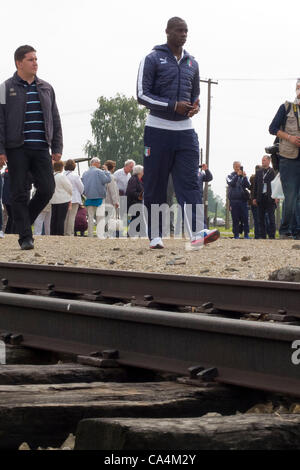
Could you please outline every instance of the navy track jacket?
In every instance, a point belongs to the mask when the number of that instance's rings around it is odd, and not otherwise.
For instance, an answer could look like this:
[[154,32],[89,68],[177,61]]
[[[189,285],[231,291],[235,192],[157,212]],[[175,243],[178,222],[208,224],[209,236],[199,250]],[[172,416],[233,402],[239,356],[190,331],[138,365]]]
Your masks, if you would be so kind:
[[139,69],[137,85],[137,92],[138,102],[150,109],[150,114],[167,120],[178,121],[188,119],[188,118],[177,113],[174,110],[176,102],[181,101],[191,102],[193,104],[198,99],[200,91],[199,80],[199,71],[198,64],[195,59],[184,50],[184,54],[179,64],[167,44],[155,46],[151,53],[142,60]]

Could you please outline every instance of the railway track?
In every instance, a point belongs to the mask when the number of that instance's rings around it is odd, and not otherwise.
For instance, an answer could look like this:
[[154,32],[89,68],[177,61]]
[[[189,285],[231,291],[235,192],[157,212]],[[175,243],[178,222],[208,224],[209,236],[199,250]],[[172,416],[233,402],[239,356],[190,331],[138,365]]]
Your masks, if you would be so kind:
[[[214,381],[293,395],[300,396],[300,365],[295,365],[292,360],[295,342],[300,340],[300,330],[299,285],[292,283],[202,278],[172,275],[150,274],[48,266],[0,263],[0,271],[3,287],[0,297],[0,330],[5,341],[31,347],[87,356],[92,360],[106,367],[118,364],[173,372],[206,381]],[[279,323],[247,321],[229,316],[242,314],[275,318]],[[127,308],[122,305],[108,305],[119,300],[131,300],[131,306]],[[190,313],[170,311],[174,307],[191,307]],[[85,302],[83,295],[95,302]],[[54,298],[58,294],[70,298]],[[165,308],[156,311],[153,307]]]
[[155,307],[184,307],[189,306],[203,309],[207,313],[215,314],[228,312],[240,314],[253,313],[259,315],[271,315],[268,319],[287,322],[300,320],[300,284],[296,283],[208,278],[204,277],[174,275],[80,268],[57,266],[31,265],[16,263],[0,263],[0,277],[4,289],[21,293],[25,292],[40,291],[45,295],[66,295],[75,297],[86,296],[92,300],[114,302],[119,300],[130,301],[138,306]]

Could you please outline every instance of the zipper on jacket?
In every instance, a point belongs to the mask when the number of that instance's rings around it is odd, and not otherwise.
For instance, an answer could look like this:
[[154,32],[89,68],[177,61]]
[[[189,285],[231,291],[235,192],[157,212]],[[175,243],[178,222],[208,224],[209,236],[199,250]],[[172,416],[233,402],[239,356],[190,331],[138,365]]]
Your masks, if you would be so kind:
[[177,60],[176,63],[177,61],[178,71],[178,82],[177,97],[177,101],[179,101],[180,82],[181,78],[181,69],[180,67],[182,63],[183,65],[184,59],[187,56],[184,54],[179,64]]
[[179,101],[179,97],[180,85],[180,77],[181,79],[180,67],[178,63],[177,62],[178,70],[178,82],[177,97],[177,101]]

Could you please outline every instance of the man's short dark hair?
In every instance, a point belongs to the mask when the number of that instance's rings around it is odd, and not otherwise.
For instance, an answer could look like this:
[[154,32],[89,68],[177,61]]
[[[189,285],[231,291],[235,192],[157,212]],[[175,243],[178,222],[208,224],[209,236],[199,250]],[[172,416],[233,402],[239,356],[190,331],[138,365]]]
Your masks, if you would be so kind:
[[27,45],[23,45],[23,46],[18,47],[15,52],[14,55],[15,65],[17,61],[22,61],[27,53],[32,52],[36,52],[36,50],[31,46]]
[[169,19],[167,25],[167,29],[171,29],[175,27],[178,23],[187,23],[182,18],[178,17],[173,17]]

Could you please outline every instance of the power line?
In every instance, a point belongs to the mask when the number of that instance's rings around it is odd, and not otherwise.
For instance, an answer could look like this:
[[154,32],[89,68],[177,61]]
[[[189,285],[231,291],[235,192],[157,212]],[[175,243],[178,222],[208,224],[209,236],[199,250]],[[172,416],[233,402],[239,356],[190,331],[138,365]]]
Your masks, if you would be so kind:
[[295,81],[298,79],[296,78],[220,78],[217,80],[224,81]]
[[85,110],[71,111],[69,112],[61,113],[62,116],[65,116],[79,114],[86,114],[92,112],[96,111],[94,110],[96,109],[89,109]]

